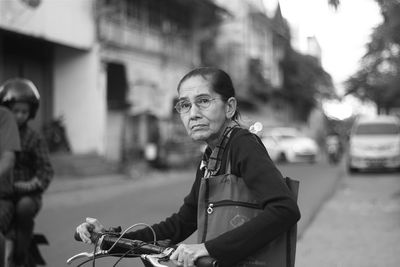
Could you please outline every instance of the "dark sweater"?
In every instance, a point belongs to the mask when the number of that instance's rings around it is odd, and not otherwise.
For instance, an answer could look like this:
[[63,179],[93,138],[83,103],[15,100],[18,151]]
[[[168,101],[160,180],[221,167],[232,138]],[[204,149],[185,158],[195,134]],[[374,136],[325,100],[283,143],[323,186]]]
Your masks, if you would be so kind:
[[[250,255],[287,230],[299,220],[300,214],[298,207],[289,190],[285,184],[282,175],[271,160],[264,146],[246,130],[240,129],[233,134],[228,144],[232,169],[232,173],[242,178],[264,208],[264,212],[248,222],[211,240],[205,242],[206,247],[211,256],[217,259],[220,266],[230,266]],[[195,181],[189,194],[185,197],[184,202],[179,211],[162,222],[152,226],[156,233],[158,240],[169,239],[175,244],[184,240],[192,234],[197,228],[197,208],[200,183],[203,173],[198,167]],[[146,241],[154,240],[150,229],[144,229],[134,232],[127,233],[125,237]],[[223,153],[221,168],[217,175],[225,173],[228,148]]]

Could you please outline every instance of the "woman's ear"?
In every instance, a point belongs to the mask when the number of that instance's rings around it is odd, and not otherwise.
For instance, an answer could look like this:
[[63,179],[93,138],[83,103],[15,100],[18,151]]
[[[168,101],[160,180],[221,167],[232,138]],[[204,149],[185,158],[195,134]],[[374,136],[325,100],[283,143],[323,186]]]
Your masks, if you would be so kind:
[[236,111],[237,107],[237,101],[234,97],[230,97],[226,102],[226,117],[229,119],[231,119],[234,115]]

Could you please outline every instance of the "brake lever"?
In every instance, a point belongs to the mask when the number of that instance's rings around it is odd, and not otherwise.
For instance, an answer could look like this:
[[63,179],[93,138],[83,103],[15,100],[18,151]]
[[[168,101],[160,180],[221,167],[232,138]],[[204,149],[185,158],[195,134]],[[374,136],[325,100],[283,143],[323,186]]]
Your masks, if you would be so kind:
[[165,254],[161,253],[162,254],[147,254],[141,255],[141,257],[142,259],[147,261],[151,263],[152,266],[157,267],[169,267],[166,265],[162,265],[164,264],[159,263],[159,260],[163,260],[167,261],[168,259],[168,258]]
[[71,257],[67,260],[67,264],[69,265],[70,264],[75,260],[79,259],[80,258],[90,258],[95,256],[107,254],[107,251],[103,250],[100,250],[94,253],[92,252],[82,252],[75,255]]
[[[67,263],[68,265],[72,263],[72,261],[73,261],[80,258],[89,258],[94,257],[100,255],[104,255],[108,253],[108,251],[106,250],[102,250],[101,251],[100,246],[96,246],[96,251],[94,252],[82,252],[75,255],[71,257],[67,260]],[[101,244],[104,238],[104,235],[101,235],[96,242],[100,244]],[[76,232],[75,235],[77,234]]]
[[141,258],[149,262],[155,267],[169,267],[166,265],[164,265],[159,262],[161,260],[167,261],[169,260],[169,256],[173,253],[174,249],[172,248],[166,248],[162,253],[158,254],[145,254],[141,255]]

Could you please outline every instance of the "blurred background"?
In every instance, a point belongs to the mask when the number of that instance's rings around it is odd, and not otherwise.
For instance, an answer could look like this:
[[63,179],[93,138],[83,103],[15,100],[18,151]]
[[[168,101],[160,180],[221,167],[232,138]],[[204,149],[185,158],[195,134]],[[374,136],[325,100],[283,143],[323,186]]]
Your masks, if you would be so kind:
[[[192,160],[188,155],[197,155],[198,146],[188,139],[173,108],[177,96],[176,87],[179,78],[193,67],[211,65],[221,67],[233,77],[244,122],[249,125],[259,120],[264,126],[289,125],[297,127],[322,145],[326,134],[334,128],[342,136],[347,135],[347,124],[342,121],[350,120],[361,113],[397,113],[399,104],[398,73],[399,69],[398,10],[390,7],[392,1],[289,1],[257,0],[235,1],[212,0],[174,1],[138,0],[132,1],[80,0],[58,1],[34,0],[0,0],[0,81],[19,75],[32,80],[38,87],[42,97],[40,111],[33,124],[46,135],[52,153],[99,157],[120,167],[147,157],[157,168],[185,164],[184,159]],[[58,155],[55,160],[62,161],[63,157]]]
[[[182,181],[175,177],[193,176],[192,169],[201,155],[203,146],[190,140],[173,108],[177,100],[177,84],[180,78],[192,68],[200,66],[218,66],[230,74],[235,86],[243,123],[262,138],[273,160],[277,162],[284,174],[309,178],[309,192],[326,187],[326,195],[308,199],[306,195],[300,197],[300,205],[315,207],[304,218],[304,226],[312,220],[314,212],[334,189],[337,179],[320,180],[320,176],[343,177],[343,170],[356,171],[348,154],[353,124],[359,117],[383,114],[398,117],[400,113],[400,5],[396,0],[313,0],[305,1],[283,0],[15,0],[0,0],[0,82],[16,76],[32,79],[41,93],[40,109],[32,125],[46,137],[56,173],[55,184],[67,180],[80,181],[85,177],[103,177],[96,180],[108,185],[107,180],[120,181],[115,176],[122,175],[135,178],[167,176]],[[64,185],[52,185],[49,199],[55,200],[41,214],[39,228],[50,236],[50,243],[63,244],[70,232],[59,238],[46,219],[55,217],[60,207],[71,209],[69,221],[62,219],[62,224],[74,227],[89,210],[102,214],[108,224],[118,224],[114,213],[105,215],[101,205],[85,206],[89,198],[102,198],[95,191],[80,197],[65,194],[65,203],[57,202],[54,194],[66,190]],[[397,147],[397,152],[367,161],[357,167],[387,167],[386,161],[389,156],[393,168],[400,167],[400,145],[398,124],[395,120],[394,140],[373,149],[373,155],[387,147]],[[52,266],[64,266],[56,262],[72,253],[72,245],[45,253]],[[70,184],[71,191],[90,187],[82,183],[75,186]],[[160,217],[152,214],[145,218],[149,220]],[[366,146],[357,141],[358,151]],[[75,202],[82,204],[81,210],[77,211]],[[115,190],[121,194],[128,193],[120,188]],[[174,190],[164,195],[175,195]],[[166,188],[158,188],[158,193]],[[331,158],[330,151],[336,154]]]

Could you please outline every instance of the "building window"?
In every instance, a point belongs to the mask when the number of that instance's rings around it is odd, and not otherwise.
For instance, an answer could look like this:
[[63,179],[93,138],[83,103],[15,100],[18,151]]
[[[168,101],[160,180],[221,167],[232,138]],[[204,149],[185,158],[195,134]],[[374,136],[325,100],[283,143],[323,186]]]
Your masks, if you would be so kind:
[[109,110],[122,110],[127,109],[128,105],[126,97],[127,93],[127,80],[125,67],[123,64],[115,63],[107,63],[107,105]]

